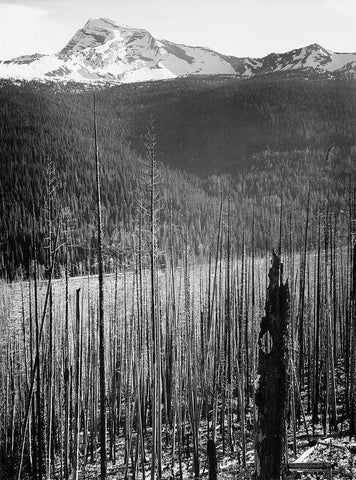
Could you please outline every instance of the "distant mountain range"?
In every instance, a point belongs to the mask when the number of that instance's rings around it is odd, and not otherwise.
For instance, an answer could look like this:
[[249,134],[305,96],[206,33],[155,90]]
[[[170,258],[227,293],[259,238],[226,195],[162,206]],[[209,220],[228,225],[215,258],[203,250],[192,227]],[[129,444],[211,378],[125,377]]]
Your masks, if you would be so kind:
[[34,54],[0,62],[0,78],[31,80],[73,81],[87,83],[107,82],[112,83],[130,83],[144,81],[168,79],[182,76],[201,75],[234,75],[238,77],[245,78],[277,72],[283,72],[299,70],[312,73],[345,74],[356,76],[356,53],[337,53],[326,49],[317,44],[311,45],[280,54],[272,53],[262,58],[240,58],[224,55],[207,48],[188,46],[154,38],[150,33],[143,29],[121,26],[109,19],[101,18],[88,21],[59,53],[51,55]]

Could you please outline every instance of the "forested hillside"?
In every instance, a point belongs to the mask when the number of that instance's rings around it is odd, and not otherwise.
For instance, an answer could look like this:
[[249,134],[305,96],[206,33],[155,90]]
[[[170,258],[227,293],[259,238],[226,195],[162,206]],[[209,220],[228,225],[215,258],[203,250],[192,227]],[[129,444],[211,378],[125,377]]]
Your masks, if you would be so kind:
[[251,154],[267,150],[281,152],[294,150],[328,148],[334,144],[341,146],[350,146],[355,143],[356,97],[356,83],[351,80],[312,78],[304,78],[291,74],[282,74],[261,77],[243,81],[231,78],[202,77],[198,79],[187,78],[107,90],[102,93],[103,109],[110,110],[120,104],[132,120],[129,136],[133,146],[142,152],[143,148],[142,136],[151,116],[155,117],[162,160],[176,168],[183,168],[201,176],[225,173],[239,174],[245,168],[250,169]]
[[[162,247],[173,239],[178,254],[187,235],[196,254],[203,255],[208,252],[215,234],[221,198],[226,209],[230,195],[235,249],[240,249],[243,229],[250,232],[253,225],[255,247],[264,250],[266,242],[277,241],[281,199],[283,203],[284,223],[283,242],[301,246],[309,186],[311,194],[311,216],[323,211],[326,201],[341,224],[348,221],[343,213],[356,172],[356,82],[348,80],[304,79],[297,76],[274,76],[243,81],[228,77],[206,77],[104,88],[96,92],[98,117],[99,151],[102,163],[102,194],[104,229],[104,254],[107,267],[125,251],[127,260],[135,247],[140,192],[148,174],[144,162],[147,131],[154,125],[162,202],[159,237]],[[95,174],[93,136],[93,93],[75,85],[59,86],[48,84],[27,83],[15,85],[3,81],[0,90],[1,238],[2,274],[12,279],[21,268],[27,271],[31,257],[31,236],[37,236],[39,263],[46,264],[45,238],[49,230],[49,210],[64,211],[71,229],[73,274],[86,267],[91,249],[95,244],[95,207],[94,188]],[[94,258],[89,265],[95,270]]]

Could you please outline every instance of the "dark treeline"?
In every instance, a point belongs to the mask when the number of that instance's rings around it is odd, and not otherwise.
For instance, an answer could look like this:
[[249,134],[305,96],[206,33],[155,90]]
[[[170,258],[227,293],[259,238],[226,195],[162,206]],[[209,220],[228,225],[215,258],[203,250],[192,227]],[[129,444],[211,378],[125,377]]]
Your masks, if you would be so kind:
[[[163,204],[159,241],[164,250],[174,218],[174,247],[178,253],[183,251],[186,228],[196,255],[205,255],[215,228],[210,219],[218,211],[221,192],[226,202],[230,195],[236,231],[255,224],[255,242],[257,250],[264,251],[266,239],[277,237],[280,198],[293,225],[295,246],[302,245],[309,186],[311,191],[310,210],[315,214],[329,202],[335,212],[343,210],[347,200],[347,192],[355,174],[355,129],[351,126],[356,124],[355,83],[350,81],[305,80],[294,78],[271,78],[266,80],[240,81],[229,78],[200,78],[122,86],[104,89],[97,93],[99,141],[102,164],[102,201],[104,232],[103,244],[106,269],[119,257],[133,255],[138,195],[145,176],[145,168],[143,164],[145,137],[150,118],[154,117]],[[72,274],[79,274],[85,266],[95,271],[95,261],[89,253],[95,249],[95,202],[93,186],[94,171],[93,156],[92,93],[77,86],[62,87],[32,83],[15,86],[4,81],[0,89],[0,155],[1,167],[0,190],[1,272],[11,281],[21,269],[27,273],[31,252],[32,236],[36,237],[39,264],[46,266],[46,238],[49,203],[49,189],[54,188],[56,213],[64,210],[70,228],[73,246],[71,253]],[[59,266],[65,260],[59,257]]]

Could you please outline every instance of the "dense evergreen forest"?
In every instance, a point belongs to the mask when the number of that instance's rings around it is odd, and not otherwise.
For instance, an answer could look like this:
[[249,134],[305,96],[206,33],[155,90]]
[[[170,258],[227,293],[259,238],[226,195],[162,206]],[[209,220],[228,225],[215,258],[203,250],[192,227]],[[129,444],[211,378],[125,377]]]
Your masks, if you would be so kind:
[[[255,248],[264,252],[267,240],[277,241],[280,204],[283,203],[286,220],[283,234],[287,243],[292,229],[295,249],[302,245],[309,189],[311,215],[316,215],[328,204],[340,223],[348,221],[343,213],[356,172],[356,81],[345,79],[302,78],[297,75],[273,75],[246,81],[228,77],[181,78],[175,80],[101,88],[96,92],[99,151],[102,164],[102,192],[104,261],[108,271],[116,257],[132,257],[134,246],[133,237],[137,228],[138,196],[146,177],[147,131],[154,128],[163,209],[160,213],[159,242],[163,250],[174,222],[174,246],[179,255],[187,235],[197,256],[206,256],[217,226],[209,220],[217,216],[221,199],[232,204],[234,248],[240,252],[241,231],[250,232],[253,223]],[[27,275],[33,234],[37,239],[39,264],[46,265],[45,235],[48,229],[48,210],[65,211],[70,227],[73,247],[70,252],[73,276],[89,266],[95,272],[95,261],[90,254],[95,246],[95,201],[93,190],[95,175],[93,136],[93,92],[78,85],[59,86],[54,84],[26,83],[14,85],[3,80],[0,87],[0,156],[1,168],[0,189],[1,273],[10,280],[22,271]],[[63,263],[63,255],[59,254],[59,264]]]

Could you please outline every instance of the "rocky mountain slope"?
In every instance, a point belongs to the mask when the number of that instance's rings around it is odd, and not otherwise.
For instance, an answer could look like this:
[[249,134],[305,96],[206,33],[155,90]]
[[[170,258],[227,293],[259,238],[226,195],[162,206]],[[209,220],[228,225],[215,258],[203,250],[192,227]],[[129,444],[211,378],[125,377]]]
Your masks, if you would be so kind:
[[182,76],[201,75],[233,75],[243,78],[281,71],[300,70],[323,73],[327,72],[356,74],[356,53],[336,53],[315,44],[280,54],[273,53],[262,58],[240,58],[223,55],[207,48],[182,45],[173,43],[167,40],[157,40],[150,33],[143,29],[121,26],[108,19],[102,18],[88,21],[58,54],[50,55],[34,54],[0,62],[0,78],[34,80],[74,81],[88,83],[96,82],[127,83],[174,78]]

